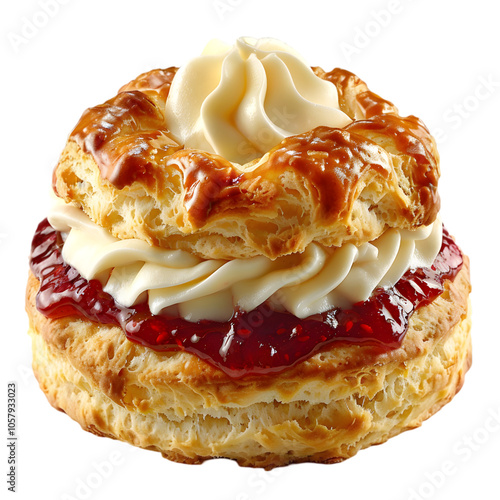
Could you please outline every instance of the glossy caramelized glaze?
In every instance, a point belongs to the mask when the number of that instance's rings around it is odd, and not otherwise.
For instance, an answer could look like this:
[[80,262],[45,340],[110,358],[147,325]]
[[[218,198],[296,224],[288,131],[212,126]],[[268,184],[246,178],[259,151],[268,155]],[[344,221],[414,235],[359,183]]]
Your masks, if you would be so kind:
[[72,135],[85,151],[92,154],[100,168],[101,176],[114,184],[119,188],[129,185],[139,178],[147,184],[156,180],[155,170],[175,151],[179,149],[165,134],[163,115],[153,100],[144,93],[137,91],[119,93],[116,97],[102,105],[89,109],[84,113]]
[[[422,208],[419,214],[404,214],[406,218],[416,217],[418,224],[426,225],[434,221],[439,208],[437,185],[438,169],[429,132],[418,118],[412,116],[404,118],[398,116],[396,108],[389,102],[370,91],[360,92],[356,98],[356,108],[364,116],[343,129],[320,127],[306,133],[288,137],[270,151],[268,160],[255,168],[241,170],[221,157],[184,148],[171,140],[164,115],[165,103],[176,68],[146,73],[121,89],[119,94],[102,105],[86,110],[70,137],[95,159],[102,177],[121,189],[139,179],[146,184],[160,184],[165,181],[161,171],[166,164],[175,166],[183,179],[186,194],[184,201],[193,225],[201,228],[209,215],[215,213],[223,206],[247,206],[253,199],[247,187],[256,182],[264,184],[266,180],[274,181],[284,168],[291,167],[309,181],[311,191],[316,193],[325,220],[336,219],[349,209],[349,203],[358,193],[358,182],[368,170],[376,169],[383,179],[391,174],[382,166],[380,146],[368,134],[383,135],[387,143],[386,149],[391,152],[407,155],[415,160],[406,174],[418,192]],[[348,114],[354,115],[343,97],[348,88],[357,85],[358,77],[344,70],[337,69],[319,75],[337,86],[341,108]]]
[[151,314],[146,302],[130,309],[117,304],[111,296],[103,291],[100,281],[95,280],[87,281],[73,268],[65,263],[61,255],[62,237],[45,219],[38,227],[33,240],[30,265],[33,273],[40,281],[40,289],[37,295],[36,304],[39,311],[50,319],[75,315],[95,322],[120,326],[129,339],[159,351],[182,350],[192,353],[214,365],[232,377],[279,372],[307,358],[320,350],[331,348],[333,342],[368,344],[381,351],[399,347],[407,330],[410,317],[415,310],[432,302],[443,290],[443,284],[446,279],[453,279],[462,267],[462,254],[445,230],[441,250],[431,268],[410,269],[393,288],[375,290],[369,300],[355,304],[351,309],[334,309],[313,317],[300,319],[292,314],[273,311],[264,305],[248,313],[238,312],[228,322],[203,321],[192,323],[180,318]]

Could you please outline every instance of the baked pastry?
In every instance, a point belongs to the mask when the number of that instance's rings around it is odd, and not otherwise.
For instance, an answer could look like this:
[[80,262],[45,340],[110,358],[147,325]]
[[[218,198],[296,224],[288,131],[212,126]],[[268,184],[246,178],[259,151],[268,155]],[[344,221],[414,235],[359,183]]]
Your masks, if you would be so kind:
[[361,79],[344,70],[310,69],[295,51],[273,39],[239,39],[234,47],[212,42],[202,55],[181,68],[149,71],[123,87],[114,98],[85,112],[70,136],[54,173],[53,185],[57,198],[48,219],[39,224],[33,241],[27,299],[34,372],[49,402],[95,434],[120,439],[180,462],[199,463],[214,456],[235,459],[240,465],[270,468],[296,462],[336,462],[420,424],[453,398],[460,388],[471,362],[468,259],[440,223],[438,190],[439,160],[434,140],[418,117],[400,117],[394,105],[370,91]]

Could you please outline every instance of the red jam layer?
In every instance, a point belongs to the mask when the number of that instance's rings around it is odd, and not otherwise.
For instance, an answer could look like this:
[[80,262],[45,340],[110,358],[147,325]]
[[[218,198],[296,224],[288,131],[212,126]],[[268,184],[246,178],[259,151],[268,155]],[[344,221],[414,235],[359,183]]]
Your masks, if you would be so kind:
[[33,240],[30,263],[33,274],[42,282],[36,300],[37,309],[46,317],[57,318],[75,315],[103,324],[116,325],[122,328],[128,339],[158,351],[183,350],[194,354],[235,378],[250,374],[266,374],[282,371],[337,342],[372,345],[382,350],[394,349],[400,345],[408,329],[409,318],[415,310],[432,302],[443,290],[443,284],[446,279],[453,280],[463,265],[461,251],[444,229],[442,247],[431,268],[421,268],[408,270],[397,284],[389,289],[376,289],[368,301],[357,303],[349,309],[337,308],[302,320],[289,313],[277,312],[264,305],[250,312],[237,312],[229,322],[203,321],[192,323],[180,318],[151,314],[147,303],[129,308],[117,304],[112,296],[104,292],[98,280],[85,280],[76,269],[65,263],[61,254],[62,236],[45,220],[39,224]]

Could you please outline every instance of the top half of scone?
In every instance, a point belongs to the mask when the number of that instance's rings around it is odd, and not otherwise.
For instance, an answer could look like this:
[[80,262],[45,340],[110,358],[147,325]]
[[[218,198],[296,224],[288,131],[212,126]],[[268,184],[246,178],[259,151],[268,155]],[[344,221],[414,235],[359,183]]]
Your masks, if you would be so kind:
[[434,223],[439,209],[437,189],[439,161],[435,143],[424,124],[415,116],[399,117],[396,106],[370,91],[362,80],[347,71],[336,69],[328,73],[319,68],[310,68],[295,51],[277,40],[243,38],[230,47],[216,41],[208,45],[203,54],[182,67],[147,72],[125,86],[110,101],[87,110],[71,134],[54,175],[55,192],[65,201],[81,209],[90,219],[119,239],[137,238],[160,248],[185,250],[203,259],[230,259],[263,256],[270,259],[305,251],[310,244],[337,248],[349,243],[357,246],[376,239],[389,229],[414,230]]

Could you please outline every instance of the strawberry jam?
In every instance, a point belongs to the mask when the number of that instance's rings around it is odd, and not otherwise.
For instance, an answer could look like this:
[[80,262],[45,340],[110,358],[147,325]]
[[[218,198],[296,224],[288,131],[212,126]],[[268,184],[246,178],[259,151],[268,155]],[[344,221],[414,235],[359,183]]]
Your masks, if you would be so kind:
[[453,280],[463,264],[461,251],[444,229],[441,249],[432,267],[408,270],[396,285],[389,289],[377,289],[367,301],[356,303],[349,309],[337,308],[302,320],[292,314],[274,311],[264,304],[250,312],[237,311],[228,322],[202,321],[193,324],[181,318],[150,314],[147,303],[128,308],[116,303],[113,297],[103,291],[100,281],[94,280],[87,281],[75,269],[64,262],[61,252],[63,242],[60,234],[45,220],[38,225],[33,241],[30,263],[32,272],[41,282],[36,301],[37,309],[46,317],[57,318],[75,315],[98,323],[121,326],[128,339],[158,351],[184,350],[194,354],[233,377],[239,377],[249,374],[265,374],[281,371],[321,350],[328,348],[335,342],[373,345],[386,351],[400,346],[408,327],[409,318],[415,310],[432,302],[442,292],[445,279]]

